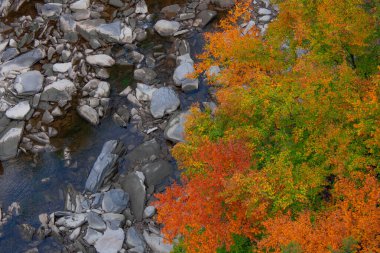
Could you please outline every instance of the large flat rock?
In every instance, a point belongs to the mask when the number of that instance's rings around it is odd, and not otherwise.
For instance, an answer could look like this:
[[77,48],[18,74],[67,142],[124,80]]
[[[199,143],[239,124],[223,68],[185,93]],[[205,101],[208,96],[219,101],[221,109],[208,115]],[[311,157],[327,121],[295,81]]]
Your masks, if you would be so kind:
[[24,121],[12,121],[8,126],[1,134],[0,141],[0,160],[6,160],[12,158],[14,158],[17,154],[18,148],[22,135],[25,123]]
[[5,64],[0,65],[0,77],[5,75],[11,71],[18,71],[29,68],[37,62],[45,57],[46,55],[44,50],[40,48],[36,48],[17,57],[12,60],[9,61],[4,63]]

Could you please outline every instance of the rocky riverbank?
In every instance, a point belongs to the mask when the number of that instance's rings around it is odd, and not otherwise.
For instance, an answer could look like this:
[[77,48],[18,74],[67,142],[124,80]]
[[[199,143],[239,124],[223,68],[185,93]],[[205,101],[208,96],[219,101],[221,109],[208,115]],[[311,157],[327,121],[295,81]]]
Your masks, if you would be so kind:
[[[230,8],[233,4],[231,0],[193,1],[165,6],[157,13],[150,13],[146,1],[91,1],[87,0],[69,1],[54,1],[35,4],[29,15],[13,18],[12,12],[22,8],[23,1],[0,0],[0,12],[4,21],[0,23],[0,160],[9,159],[23,153],[36,155],[42,152],[50,152],[60,148],[53,145],[51,139],[59,134],[59,121],[64,121],[67,114],[75,111],[90,124],[97,126],[110,113],[115,124],[121,127],[131,127],[143,134],[146,141],[136,147],[132,145],[127,146],[120,140],[110,140],[105,143],[91,170],[82,193],[69,186],[65,196],[65,210],[39,216],[41,226],[37,229],[24,223],[20,227],[25,240],[31,240],[29,252],[38,252],[38,246],[45,238],[54,237],[62,246],[61,251],[67,252],[170,252],[172,245],[165,243],[160,231],[160,226],[155,223],[155,208],[149,204],[154,200],[153,193],[162,191],[176,170],[166,146],[162,142],[174,143],[183,141],[183,126],[187,113],[183,100],[189,99],[186,104],[201,102],[203,106],[213,109],[217,106],[208,99],[201,101],[191,101],[189,94],[196,94],[204,78],[189,79],[188,74],[194,71],[194,56],[189,39],[201,31],[217,16],[218,11]],[[112,104],[109,68],[115,65],[133,67],[133,82],[120,92],[117,104]],[[277,12],[266,2],[256,2],[252,21],[241,25],[243,35],[255,24],[264,32],[268,23]],[[75,166],[67,151],[64,158],[69,168]],[[143,47],[148,41],[155,44],[147,50]],[[20,207],[15,204],[6,219]],[[216,66],[211,71],[216,75],[220,68]]]

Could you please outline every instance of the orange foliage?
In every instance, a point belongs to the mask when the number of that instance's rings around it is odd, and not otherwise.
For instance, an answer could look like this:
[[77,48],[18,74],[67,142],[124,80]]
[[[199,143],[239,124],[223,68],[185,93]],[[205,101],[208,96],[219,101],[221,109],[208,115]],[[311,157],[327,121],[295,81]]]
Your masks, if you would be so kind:
[[[363,252],[380,252],[380,212],[378,206],[380,203],[380,184],[375,177],[359,174],[360,180],[360,187],[357,186],[357,180],[349,180],[345,178],[338,180],[335,185],[334,200],[334,205],[330,206],[328,210],[316,214],[309,211],[301,213],[294,222],[289,215],[279,215],[265,222],[264,225],[267,230],[269,237],[260,241],[258,245],[261,250],[266,252],[270,249],[275,250],[269,252],[282,252],[281,247],[293,242],[299,243],[304,253],[325,252],[341,249],[344,238],[353,237],[356,241],[360,242],[356,250]],[[312,217],[316,218],[312,222]]]

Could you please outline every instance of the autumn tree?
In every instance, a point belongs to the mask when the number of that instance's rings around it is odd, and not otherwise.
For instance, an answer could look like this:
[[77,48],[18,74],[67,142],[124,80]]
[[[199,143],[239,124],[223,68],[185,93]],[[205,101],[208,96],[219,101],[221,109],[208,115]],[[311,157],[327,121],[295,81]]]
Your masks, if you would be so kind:
[[[197,67],[197,73],[209,75],[208,68],[219,65],[221,71],[218,75],[208,76],[208,80],[217,88],[218,107],[216,112],[202,111],[194,107],[186,125],[186,142],[175,146],[173,153],[183,171],[182,185],[174,185],[164,193],[157,196],[158,218],[164,225],[164,233],[171,239],[180,235],[187,252],[213,252],[224,245],[228,249],[234,243],[233,238],[238,235],[248,238],[256,251],[312,252],[314,246],[324,252],[355,247],[354,251],[368,252],[375,249],[379,225],[378,180],[380,157],[380,136],[379,71],[378,18],[379,4],[375,1],[354,0],[336,1],[309,1],[285,0],[278,1],[280,12],[275,21],[271,23],[266,34],[262,36],[256,26],[247,32],[242,25],[252,19],[251,2],[241,1],[220,25],[220,30],[206,35],[207,45],[204,53],[199,57],[204,60]],[[369,230],[364,231],[365,225],[373,220]],[[361,181],[364,187],[356,185],[357,181]],[[285,233],[285,228],[290,229],[291,234]]]

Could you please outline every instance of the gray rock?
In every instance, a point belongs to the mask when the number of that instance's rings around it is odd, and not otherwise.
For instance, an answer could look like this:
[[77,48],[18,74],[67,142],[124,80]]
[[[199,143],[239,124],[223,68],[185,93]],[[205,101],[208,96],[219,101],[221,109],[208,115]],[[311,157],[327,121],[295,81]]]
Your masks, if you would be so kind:
[[121,213],[127,206],[128,205],[129,197],[127,193],[120,189],[113,189],[103,194],[104,195],[102,205],[102,209],[106,212]]
[[146,189],[144,183],[144,177],[142,173],[140,172],[135,172],[127,175],[121,183],[122,188],[129,194],[131,203],[131,209],[137,221],[141,221],[143,217],[144,203],[145,205]]
[[98,231],[102,231],[106,230],[106,225],[102,218],[97,214],[93,212],[89,212],[87,216],[87,220],[90,228],[91,228]]
[[173,75],[173,79],[176,85],[181,85],[187,81],[188,80],[187,76],[194,72],[194,65],[188,62],[184,62],[178,66],[175,70]]
[[98,35],[96,29],[100,25],[105,23],[105,20],[103,19],[91,19],[93,20],[88,20],[77,22],[76,29],[79,34],[85,39],[88,41],[91,41],[92,39],[96,39]]
[[100,154],[95,162],[87,180],[85,186],[85,190],[92,192],[96,192],[106,179],[116,170],[115,166],[119,157],[123,152],[124,147],[120,141],[116,140],[110,140],[105,143]]
[[154,28],[157,32],[160,35],[164,37],[171,36],[178,31],[180,27],[180,23],[175,21],[161,20],[159,20],[154,26]]
[[104,67],[109,67],[115,64],[115,60],[111,57],[105,54],[100,54],[96,55],[90,55],[86,57],[86,61],[91,65],[94,65]]
[[54,118],[48,110],[46,110],[43,115],[42,118],[42,122],[46,124],[49,124],[54,121]]
[[127,253],[143,253],[145,252],[145,248],[138,246],[140,247],[135,247],[128,250]]
[[204,27],[212,20],[216,17],[217,13],[216,11],[210,10],[203,10],[197,15],[197,19],[200,19],[201,21],[199,25],[199,27],[203,28]]
[[15,122],[15,121],[10,123],[6,129],[1,133],[0,142],[0,160],[6,160],[12,158],[14,158],[17,154],[18,146],[21,139],[25,123],[24,121]]
[[180,101],[176,93],[173,89],[166,87],[162,87],[153,93],[150,107],[150,111],[154,118],[162,118],[165,114],[169,114],[173,112],[179,107],[180,103]]
[[172,173],[173,169],[173,166],[168,162],[164,160],[160,160],[155,162],[144,165],[141,169],[145,176],[145,181],[147,186],[149,187],[154,186],[159,184]]
[[59,226],[65,226],[63,227],[74,229],[82,225],[86,222],[86,218],[87,214],[80,213],[82,214],[74,214],[67,216],[62,217],[57,220],[55,224]]
[[136,92],[136,96],[138,100],[143,101],[150,101],[152,98],[153,93],[158,89],[153,87],[152,87],[142,83],[137,83]]
[[30,101],[21,101],[13,107],[8,109],[6,112],[6,116],[10,119],[19,120],[23,120],[29,112],[31,109],[29,102]]
[[112,6],[117,7],[115,8],[120,8],[124,6],[124,3],[120,0],[109,0],[109,4]]
[[113,115],[113,119],[115,123],[121,127],[127,127],[129,120],[130,116],[128,108],[124,105],[117,109],[117,112]]
[[53,71],[61,73],[64,73],[68,71],[72,68],[72,63],[70,62],[66,63],[55,63],[53,66]]
[[143,217],[146,218],[151,218],[156,212],[156,208],[153,206],[147,206],[144,210]]
[[61,30],[64,34],[64,39],[66,39],[73,43],[77,42],[78,38],[78,34],[76,30],[76,24],[77,24],[72,15],[68,14],[64,14],[60,16],[59,21],[60,28]]
[[24,239],[22,240],[31,241],[32,239],[36,229],[30,225],[28,224],[22,224],[18,226],[21,236]]
[[260,15],[271,15],[272,11],[271,13],[271,10],[264,8],[259,8],[258,13]]
[[154,81],[157,76],[156,72],[153,70],[149,68],[144,67],[144,68],[134,70],[134,79],[140,82],[150,84]]
[[147,141],[137,147],[127,154],[126,157],[131,163],[142,162],[150,160],[151,157],[158,157],[161,152],[161,150],[160,146],[155,139],[154,139]]
[[18,95],[33,95],[41,91],[44,79],[43,75],[38,71],[28,71],[17,76],[17,77],[14,84],[14,88],[16,91]]
[[106,24],[102,24],[97,27],[96,30],[100,37],[109,42],[118,42],[120,41],[121,33],[121,22],[119,21],[114,21],[116,22]]
[[88,93],[92,96],[96,98],[105,98],[109,97],[110,91],[110,84],[107,82],[96,79],[91,79],[82,89],[82,90]]
[[184,125],[186,121],[186,117],[187,117],[189,113],[187,112],[183,112],[172,117],[169,122],[166,128],[165,127],[164,136],[165,138],[176,143],[177,142],[184,142]]
[[5,62],[14,58],[21,53],[19,51],[17,48],[10,48],[6,49],[3,53],[1,53],[0,57],[0,61]]
[[122,227],[124,225],[125,221],[125,216],[123,214],[111,213],[105,213],[101,215],[103,216],[102,217],[105,222],[109,223],[113,226],[118,227]]
[[83,238],[88,244],[93,245],[95,244],[97,240],[99,240],[100,237],[101,239],[102,233],[99,232],[93,229],[89,228],[88,227],[86,234]]
[[38,10],[39,15],[46,17],[49,17],[58,16],[61,14],[62,10],[62,4],[58,3],[48,3],[43,5],[39,4],[36,4],[37,12]]
[[146,246],[146,244],[142,236],[134,227],[130,227],[127,231],[126,236],[126,243],[129,248],[142,247],[144,250]]
[[170,253],[173,249],[173,245],[165,243],[163,238],[160,236],[154,234],[150,234],[146,231],[144,231],[143,236],[146,242],[153,252],[154,253]]
[[271,20],[271,16],[269,15],[266,15],[259,17],[259,21],[265,23],[269,22]]
[[170,5],[165,7],[161,9],[161,13],[163,13],[167,18],[171,18],[176,16],[179,12],[181,9],[181,7],[177,4],[173,4],[175,5]]
[[94,246],[97,252],[100,253],[118,253],[120,249],[121,250],[123,243],[125,235],[123,229],[119,228],[115,230],[108,228],[102,236],[96,241]]
[[55,82],[45,87],[41,95],[41,101],[60,102],[58,101],[65,100],[70,100],[72,99],[72,95],[76,92],[76,88],[74,84],[74,83],[67,79],[63,79]]
[[29,68],[34,64],[45,57],[46,55],[44,50],[40,48],[36,48],[15,58],[12,60],[0,65],[0,77],[6,75],[8,72],[13,71],[18,71]]
[[211,3],[217,6],[217,7],[224,8],[224,9],[231,8],[235,5],[235,1],[233,0],[211,0]]
[[99,119],[99,115],[96,110],[91,107],[87,105],[81,105],[83,106],[78,106],[77,109],[78,114],[84,119],[90,123],[94,125],[98,125],[100,123]]

